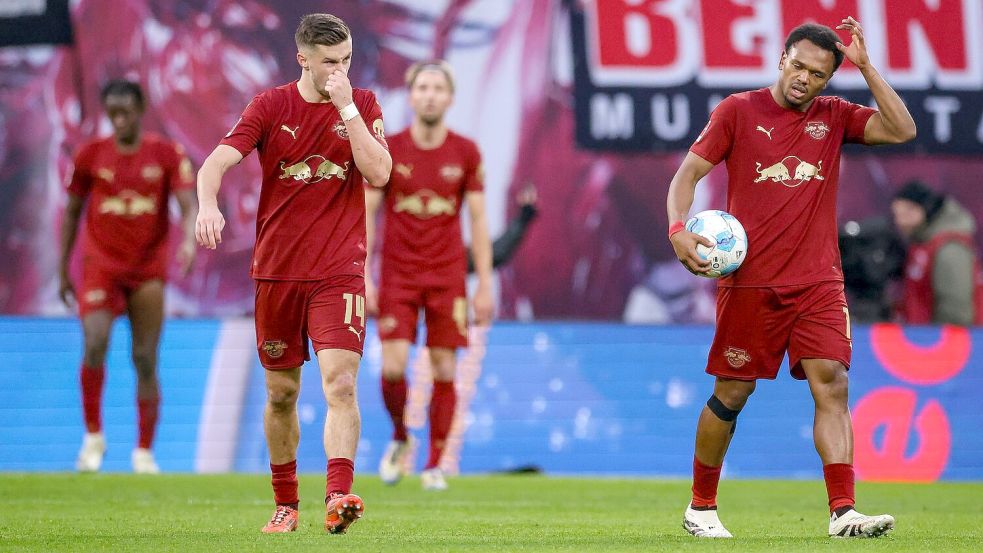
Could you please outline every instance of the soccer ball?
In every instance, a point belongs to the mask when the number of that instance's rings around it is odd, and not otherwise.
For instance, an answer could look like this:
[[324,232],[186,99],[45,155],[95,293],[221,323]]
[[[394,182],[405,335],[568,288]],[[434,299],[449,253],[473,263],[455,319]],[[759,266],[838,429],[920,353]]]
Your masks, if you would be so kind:
[[711,278],[718,278],[732,273],[738,269],[746,257],[748,248],[748,243],[746,233],[740,222],[733,216],[726,212],[718,210],[707,210],[698,213],[688,220],[685,225],[686,230],[693,232],[707,238],[716,244],[712,247],[707,247],[701,244],[697,244],[697,254],[703,259],[711,262],[710,272],[699,275]]

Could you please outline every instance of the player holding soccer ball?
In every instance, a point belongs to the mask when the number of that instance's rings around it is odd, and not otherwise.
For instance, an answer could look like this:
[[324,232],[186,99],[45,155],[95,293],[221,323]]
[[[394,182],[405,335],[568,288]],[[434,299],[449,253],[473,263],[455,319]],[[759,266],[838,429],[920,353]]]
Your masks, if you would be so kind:
[[[696,253],[696,243],[712,246],[707,240],[680,228],[692,203],[697,182],[721,161],[726,161],[729,176],[727,208],[746,228],[750,252],[741,269],[719,281],[716,334],[708,356],[707,372],[717,377],[713,393],[699,417],[696,439],[692,500],[684,514],[684,527],[695,537],[732,537],[717,517],[716,496],[721,467],[739,415],[759,378],[774,379],[785,354],[789,354],[792,376],[807,380],[815,403],[814,441],[823,464],[830,509],[829,536],[876,537],[893,528],[894,520],[890,515],[866,516],[854,510],[853,436],[848,405],[848,371],[851,355],[850,327],[838,250],[835,206],[842,143],[899,144],[915,138],[915,123],[898,95],[870,64],[860,23],[848,16],[837,28],[851,32],[852,42],[845,47],[831,28],[814,24],[803,25],[790,32],[780,59],[778,81],[770,87],[729,96],[716,108],[671,182],[667,201],[672,245],[680,261],[694,274],[706,273],[708,266]],[[819,97],[845,56],[860,69],[880,111],[828,96]]]
[[[407,73],[408,98],[416,116],[409,128],[391,138],[394,169],[387,188],[367,191],[369,237],[371,242],[376,212],[384,200],[385,221],[380,286],[378,295],[379,331],[382,342],[382,394],[394,426],[393,438],[379,463],[381,480],[392,485],[400,479],[412,447],[403,418],[407,395],[405,375],[410,345],[415,341],[419,311],[424,310],[427,329],[427,344],[434,373],[433,390],[430,407],[430,452],[421,478],[424,489],[443,490],[448,486],[439,465],[457,403],[454,382],[457,347],[467,347],[468,311],[465,282],[469,264],[461,236],[460,209],[466,202],[471,223],[473,259],[479,282],[472,304],[477,324],[489,323],[494,308],[491,292],[492,248],[487,229],[480,153],[472,141],[448,129],[443,118],[453,99],[454,83],[450,67],[441,60],[414,64]],[[367,273],[367,296],[374,309],[374,287]]]
[[254,149],[258,149],[263,173],[251,276],[257,281],[255,317],[258,353],[266,372],[267,399],[263,424],[270,456],[276,510],[263,533],[296,531],[298,523],[298,486],[295,468],[300,426],[296,409],[302,365],[308,357],[308,339],[313,340],[328,408],[323,437],[327,463],[325,528],[332,533],[342,533],[363,514],[362,500],[351,493],[354,459],[361,429],[356,392],[356,377],[363,346],[365,314],[364,292],[365,218],[363,179],[373,186],[385,185],[392,162],[385,143],[381,109],[372,91],[352,88],[348,75],[353,49],[350,30],[337,16],[313,13],[302,18],[295,37],[302,74],[297,81],[261,93],[251,101],[234,127],[204,162],[198,177],[200,211],[196,228],[198,243],[210,248],[218,247],[225,222],[216,201],[223,174]]

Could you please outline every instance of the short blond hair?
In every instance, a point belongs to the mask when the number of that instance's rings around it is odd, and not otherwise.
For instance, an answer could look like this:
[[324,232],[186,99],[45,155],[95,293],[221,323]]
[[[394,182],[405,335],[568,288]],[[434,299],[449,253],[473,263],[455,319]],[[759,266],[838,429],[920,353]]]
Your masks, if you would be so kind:
[[435,60],[428,60],[416,62],[409,67],[406,73],[405,80],[407,88],[412,88],[418,75],[425,70],[438,70],[442,72],[447,80],[452,94],[455,89],[455,83],[452,69],[448,63],[444,60],[437,59]]
[[295,41],[298,49],[311,48],[317,45],[334,46],[343,42],[352,36],[350,30],[343,20],[331,14],[323,13],[314,13],[303,16],[295,34]]

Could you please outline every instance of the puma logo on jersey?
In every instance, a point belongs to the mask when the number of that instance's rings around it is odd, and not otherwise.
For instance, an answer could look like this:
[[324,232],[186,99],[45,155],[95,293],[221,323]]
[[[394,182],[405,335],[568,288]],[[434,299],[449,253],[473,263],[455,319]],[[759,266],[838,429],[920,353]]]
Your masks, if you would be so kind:
[[280,130],[282,130],[288,133],[292,136],[292,138],[296,140],[296,132],[299,128],[299,126],[295,127],[294,129],[290,129],[289,127],[284,124],[280,126]]
[[362,337],[361,333],[365,331],[359,331],[354,328],[355,327],[348,325],[348,330],[355,334],[359,340],[360,342],[362,338]]
[[766,129],[759,125],[756,128],[757,131],[760,131],[768,136],[769,140],[771,140],[771,132],[773,131],[774,127],[770,129]]

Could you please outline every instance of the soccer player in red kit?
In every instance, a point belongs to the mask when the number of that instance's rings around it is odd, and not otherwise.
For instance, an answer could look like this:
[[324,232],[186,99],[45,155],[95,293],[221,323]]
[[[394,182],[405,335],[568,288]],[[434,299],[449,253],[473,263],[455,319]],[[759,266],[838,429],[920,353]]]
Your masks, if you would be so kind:
[[[790,32],[780,59],[778,82],[767,88],[731,95],[716,108],[671,182],[667,201],[670,239],[680,262],[697,275],[709,269],[696,253],[696,244],[710,242],[681,228],[693,201],[695,185],[717,164],[725,160],[729,176],[727,210],[743,223],[749,242],[748,257],[738,271],[719,280],[716,331],[705,370],[716,377],[713,393],[702,412],[697,426],[692,500],[684,515],[684,528],[696,537],[731,537],[716,515],[716,494],[722,463],[735,429],[736,419],[759,378],[774,379],[787,350],[793,377],[807,380],[815,403],[814,441],[823,465],[830,509],[829,536],[880,536],[894,526],[890,515],[866,516],[854,510],[853,434],[848,406],[848,371],[851,355],[850,323],[844,292],[835,214],[840,155],[842,143],[897,144],[915,138],[915,123],[898,95],[870,64],[860,23],[848,16],[837,28],[851,32],[851,44],[845,47],[831,28],[814,24],[803,25]],[[845,57],[858,67],[879,107],[879,111],[830,96],[818,96]]]
[[[472,249],[478,284],[472,303],[477,324],[487,324],[493,315],[493,301],[491,293],[492,250],[487,228],[480,153],[472,141],[448,129],[443,118],[453,99],[454,83],[449,65],[442,61],[417,62],[406,72],[410,104],[415,114],[410,127],[391,138],[390,146],[395,166],[387,187],[366,192],[370,248],[376,212],[383,201],[385,218],[378,303],[378,324],[382,347],[382,394],[394,426],[393,437],[380,462],[380,477],[389,485],[399,481],[412,448],[403,418],[407,395],[405,375],[410,346],[416,339],[418,314],[423,309],[434,378],[429,414],[430,432],[430,455],[421,476],[424,489],[443,490],[448,485],[438,464],[454,417],[456,398],[454,383],[457,348],[467,346],[468,326],[468,307],[465,284],[469,260],[461,237],[460,208],[466,202],[471,223]],[[376,298],[373,284],[367,270],[367,296],[374,312]]]
[[[78,151],[68,189],[69,195],[61,232],[60,297],[67,306],[76,298],[83,327],[84,349],[80,378],[86,432],[76,465],[80,472],[96,472],[101,466],[106,446],[100,419],[105,357],[114,317],[126,312],[130,322],[132,338],[132,358],[137,375],[138,442],[131,459],[134,472],[154,474],[160,472],[151,450],[158,417],[160,394],[157,372],[157,351],[163,318],[164,291],[168,262],[169,199],[172,194],[180,205],[185,236],[177,252],[183,274],[188,272],[195,255],[194,234],[195,209],[192,166],[180,146],[156,134],[141,132],[140,122],[145,108],[143,92],[137,83],[114,79],[103,88],[100,98],[112,125],[114,136],[89,142]],[[70,279],[68,267],[83,207],[87,213],[82,242],[82,280],[77,292]]]
[[328,408],[323,437],[327,461],[325,529],[339,535],[362,515],[363,501],[351,491],[360,424],[356,392],[356,377],[363,346],[365,314],[364,290],[365,232],[363,178],[376,187],[386,184],[392,164],[385,141],[381,109],[372,91],[353,88],[347,76],[354,48],[350,31],[341,19],[329,14],[304,15],[296,32],[297,60],[303,71],[298,80],[255,95],[237,123],[205,161],[198,175],[199,213],[196,229],[198,242],[208,248],[218,247],[225,222],[216,200],[223,175],[254,149],[258,149],[263,176],[251,275],[256,282],[255,320],[258,352],[266,374],[267,399],[264,415],[264,428],[269,451],[276,508],[263,533],[290,532],[298,526],[298,488],[295,468],[300,426],[296,409],[302,365],[308,358],[308,338],[313,342]]

